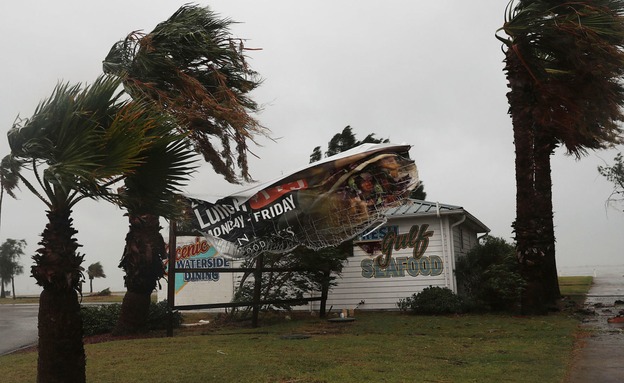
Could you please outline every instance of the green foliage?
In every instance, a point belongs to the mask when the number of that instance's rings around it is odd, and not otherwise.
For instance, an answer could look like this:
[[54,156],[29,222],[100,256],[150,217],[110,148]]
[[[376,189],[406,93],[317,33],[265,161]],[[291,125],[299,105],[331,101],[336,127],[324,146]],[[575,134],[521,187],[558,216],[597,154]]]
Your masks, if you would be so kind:
[[[343,261],[352,254],[352,242],[348,241],[337,247],[331,247],[316,251],[300,247],[288,254],[265,254],[263,261],[265,268],[299,269],[306,271],[271,272],[263,272],[262,279],[261,300],[267,300],[300,299],[306,297],[312,291],[320,292],[326,282],[330,288],[336,284],[335,279],[341,273],[343,266]],[[248,273],[242,280],[235,294],[234,301],[243,302],[253,300],[254,280],[246,278],[252,275]],[[291,310],[294,304],[290,303],[274,303],[263,306],[263,310]],[[247,260],[243,267],[253,267],[257,259]],[[245,317],[249,309],[241,311],[233,310],[232,313]]]
[[[365,143],[388,143],[389,139],[380,139],[376,138],[374,133],[369,134],[362,140],[357,140],[350,126],[349,125],[344,128],[342,132],[334,135],[328,143],[328,148],[325,154],[328,157],[348,150]],[[310,163],[318,161],[322,158],[321,148],[318,146],[313,149],[313,152],[310,156]]]
[[251,69],[246,60],[244,40],[232,36],[228,27],[235,22],[226,18],[222,18],[207,7],[187,4],[178,9],[169,19],[160,23],[148,34],[136,31],[130,33],[125,39],[114,44],[103,63],[104,72],[120,77],[134,99],[144,98],[156,104],[161,110],[175,118],[181,130],[188,133],[196,149],[213,168],[229,182],[240,182],[236,172],[236,166],[240,167],[242,179],[250,181],[247,161],[248,143],[254,140],[255,135],[267,135],[267,130],[252,116],[262,108],[250,98],[250,92],[261,84],[261,78]]
[[[167,301],[164,300],[156,303],[152,302],[151,301],[147,322],[146,324],[148,329],[153,330],[161,330],[166,328],[168,320],[168,315],[170,311]],[[173,311],[173,327],[175,328],[179,327],[182,322],[182,314],[178,311]]]
[[465,256],[461,257],[457,260],[455,273],[459,287],[459,292],[476,310],[499,311],[515,311],[518,307],[520,296],[525,284],[519,272],[519,266],[515,256],[515,248],[503,239],[494,237],[486,237],[483,243],[478,244]]
[[17,240],[9,238],[0,246],[0,281],[2,294],[1,294],[0,298],[4,298],[4,286],[9,284],[14,276],[23,273],[23,268],[19,263],[19,257],[24,254],[23,250],[26,245],[26,240]]
[[[81,312],[83,323],[83,331],[85,336],[109,333],[114,329],[121,311],[121,304],[108,304],[106,305],[90,305],[81,307]],[[165,300],[157,303],[151,302],[148,319],[146,325],[149,330],[156,330],[165,329],[167,325],[169,309]],[[174,321],[173,323],[174,327],[179,327],[182,321],[182,316],[178,311],[174,311],[173,315]]]
[[509,100],[524,100],[522,105],[511,105],[510,112],[517,118],[520,114],[530,116],[533,121],[524,127],[529,132],[529,126],[537,127],[557,142],[563,144],[570,153],[579,156],[586,153],[587,149],[603,149],[612,144],[621,143],[624,97],[624,89],[621,84],[624,68],[621,64],[624,58],[624,2],[608,0],[570,2],[538,1],[512,1],[509,4],[504,26],[498,30],[503,31],[508,37],[498,37],[507,48],[507,61],[520,59],[523,75],[531,75],[530,83],[525,83],[512,71],[508,71],[512,93],[520,91],[533,93],[531,98],[518,98],[517,94],[510,95]]
[[105,278],[106,276],[104,273],[103,267],[99,261],[88,266],[87,272],[89,279],[98,278]]
[[421,181],[415,189],[413,189],[409,196],[409,198],[413,199],[422,200],[426,200],[427,193],[424,190],[424,183]]
[[83,331],[85,336],[89,336],[111,332],[115,325],[120,313],[121,307],[119,304],[109,304],[105,305],[97,305],[81,306],[81,313],[83,324]]
[[435,286],[430,286],[415,294],[410,297],[398,300],[397,305],[401,311],[424,315],[439,315],[461,313],[463,310],[463,303],[461,298],[448,288]]

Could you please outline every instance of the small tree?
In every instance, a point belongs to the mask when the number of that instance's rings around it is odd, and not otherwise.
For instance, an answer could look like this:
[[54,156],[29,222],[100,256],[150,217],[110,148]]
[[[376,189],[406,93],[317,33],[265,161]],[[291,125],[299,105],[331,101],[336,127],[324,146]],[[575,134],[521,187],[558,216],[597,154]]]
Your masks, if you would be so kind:
[[598,172],[614,185],[613,191],[607,201],[614,202],[624,202],[624,161],[622,153],[618,153],[615,158],[612,166],[598,166]]
[[17,240],[8,238],[0,247],[0,298],[5,298],[6,295],[4,287],[10,283],[14,300],[15,298],[14,276],[23,273],[23,267],[19,264],[18,260],[24,253],[23,249],[26,245],[26,240]]
[[106,278],[106,275],[104,274],[103,267],[100,262],[97,262],[92,264],[88,266],[87,272],[90,282],[90,293],[93,293],[93,279],[96,278]]
[[[268,272],[262,274],[261,300],[270,300],[301,299],[313,291],[320,291],[325,287],[330,288],[336,284],[335,279],[341,273],[343,266],[343,261],[352,255],[352,248],[351,241],[316,251],[303,247],[299,247],[288,253],[280,254],[269,253],[263,256],[263,265],[268,268],[299,269],[298,271],[276,272]],[[234,300],[240,302],[253,301],[254,281],[247,278],[253,274],[249,272],[243,276],[235,294]],[[262,310],[290,310],[294,304],[286,302],[263,305]],[[256,265],[257,259],[247,259],[242,267],[252,267]],[[252,308],[248,307],[239,313],[244,318]],[[233,313],[238,311],[233,309]]]

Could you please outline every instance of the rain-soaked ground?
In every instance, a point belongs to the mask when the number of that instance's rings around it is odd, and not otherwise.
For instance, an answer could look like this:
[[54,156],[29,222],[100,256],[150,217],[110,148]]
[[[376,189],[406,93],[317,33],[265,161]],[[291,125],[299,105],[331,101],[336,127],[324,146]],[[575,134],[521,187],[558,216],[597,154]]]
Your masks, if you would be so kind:
[[619,383],[624,382],[624,275],[594,276],[594,282],[587,296],[585,306],[586,316],[583,321],[583,326],[589,330],[589,336],[583,340],[584,345],[577,355],[567,383]]

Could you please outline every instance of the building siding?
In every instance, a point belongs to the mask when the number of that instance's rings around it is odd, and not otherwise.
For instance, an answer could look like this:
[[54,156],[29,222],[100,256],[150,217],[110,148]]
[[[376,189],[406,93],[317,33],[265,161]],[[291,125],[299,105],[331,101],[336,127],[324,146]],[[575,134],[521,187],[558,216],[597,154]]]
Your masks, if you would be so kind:
[[[414,255],[414,247],[409,247],[392,251],[393,264],[384,270],[370,265],[380,252],[371,256],[361,249],[356,241],[354,248],[354,255],[346,261],[342,273],[337,279],[337,285],[329,292],[327,306],[333,309],[351,309],[398,310],[397,301],[417,293],[430,286],[446,287],[457,292],[454,270],[456,258],[465,255],[477,242],[477,233],[463,222],[452,228],[450,227],[460,219],[447,216],[433,216],[425,217],[408,217],[388,220],[387,226],[398,226],[398,234],[407,234],[415,224],[421,229],[424,224],[432,234],[428,239],[428,244],[422,258],[432,259],[436,257],[443,262],[442,270],[436,270],[433,276],[407,272],[406,260],[410,260]],[[371,273],[372,267],[375,274],[379,269],[380,275],[367,278]],[[317,309],[320,304],[314,303],[311,308]]]

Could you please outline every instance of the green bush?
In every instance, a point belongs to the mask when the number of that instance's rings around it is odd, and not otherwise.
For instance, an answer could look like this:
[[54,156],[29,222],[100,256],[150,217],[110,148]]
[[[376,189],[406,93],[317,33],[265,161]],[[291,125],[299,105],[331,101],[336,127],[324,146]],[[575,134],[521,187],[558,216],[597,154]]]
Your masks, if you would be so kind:
[[81,313],[83,324],[83,332],[85,336],[89,336],[111,332],[115,325],[119,316],[121,309],[121,304],[107,304],[105,305],[86,305],[81,307]]
[[463,311],[463,303],[461,298],[448,288],[444,287],[431,286],[424,289],[420,292],[414,294],[410,297],[400,299],[397,305],[401,311],[410,312],[415,314],[430,315],[439,315],[459,313]]
[[508,243],[503,238],[486,237],[483,243],[478,244],[465,256],[461,257],[457,260],[455,273],[457,278],[459,293],[474,311],[516,311],[518,307],[521,293],[524,288],[525,283],[519,272],[519,266],[516,260],[514,246]]
[[[148,316],[147,324],[148,330],[158,330],[167,329],[169,308],[166,299],[157,303],[151,303]],[[182,322],[182,316],[180,312],[174,309],[173,316],[173,327],[176,328],[180,326]]]
[[[121,304],[108,304],[104,305],[89,305],[81,307],[81,312],[83,323],[83,330],[84,336],[88,336],[107,333],[111,332],[115,326],[119,317],[121,310]],[[165,300],[157,303],[151,303],[146,326],[148,330],[160,330],[166,328],[168,321],[168,315],[169,309]],[[182,314],[178,311],[174,311],[173,316],[173,324],[174,328],[179,327],[182,322]]]

